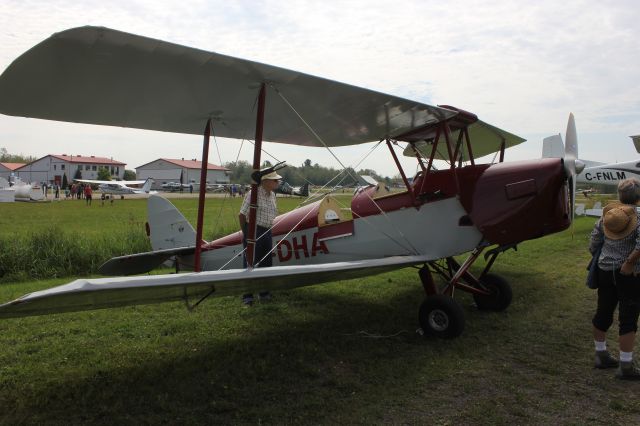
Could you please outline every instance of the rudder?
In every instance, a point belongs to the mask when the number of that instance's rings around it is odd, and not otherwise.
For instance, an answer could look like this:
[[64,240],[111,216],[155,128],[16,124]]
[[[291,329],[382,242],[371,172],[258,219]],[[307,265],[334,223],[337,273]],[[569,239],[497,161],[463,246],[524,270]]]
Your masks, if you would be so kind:
[[148,200],[148,229],[150,241],[153,250],[161,250],[182,247],[192,247],[195,245],[196,233],[193,227],[172,203],[163,197],[155,195],[151,195]]

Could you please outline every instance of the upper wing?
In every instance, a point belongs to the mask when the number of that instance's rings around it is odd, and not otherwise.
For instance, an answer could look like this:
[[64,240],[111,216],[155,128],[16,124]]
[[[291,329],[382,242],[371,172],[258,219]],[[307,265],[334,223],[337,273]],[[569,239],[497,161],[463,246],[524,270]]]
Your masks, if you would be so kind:
[[[506,149],[526,141],[525,139],[480,120],[478,120],[468,126],[469,137],[472,147],[474,159],[500,151],[503,141]],[[432,141],[429,136],[435,137],[435,128],[430,135],[420,135],[421,140],[417,141],[411,140],[419,151],[427,158],[431,155]],[[442,135],[434,158],[444,160],[449,160],[448,152]],[[450,139],[454,144],[458,139],[461,130],[453,128]],[[403,155],[411,157],[415,157],[415,151],[409,146],[404,150]],[[465,149],[464,154],[466,159],[467,153]]]
[[279,290],[376,274],[411,265],[423,263],[430,260],[423,256],[397,256],[389,258],[315,265],[295,266],[281,266],[266,268],[228,270],[193,273],[76,280],[68,284],[49,289],[28,294],[18,299],[0,306],[0,318],[5,318],[105,308],[137,304],[145,304],[199,297],[212,292],[212,296],[225,296],[267,290]]
[[400,134],[453,117],[457,112],[281,68],[183,46],[100,27],[80,27],[57,33],[34,47],[15,60],[0,77],[0,112],[8,115],[202,135],[207,119],[213,118],[213,132],[217,136],[241,139],[253,136],[256,116],[254,107],[261,83],[268,83],[263,140],[267,141],[312,146],[322,145],[301,120],[301,116],[329,147],[375,141]]

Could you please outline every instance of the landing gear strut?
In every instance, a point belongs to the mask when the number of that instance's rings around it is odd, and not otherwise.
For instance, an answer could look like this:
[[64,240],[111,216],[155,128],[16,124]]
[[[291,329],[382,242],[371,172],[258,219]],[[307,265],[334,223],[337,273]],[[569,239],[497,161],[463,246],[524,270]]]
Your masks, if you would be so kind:
[[[481,310],[503,311],[510,305],[512,298],[511,288],[506,280],[497,275],[488,273],[498,254],[512,247],[500,247],[487,253],[489,259],[485,268],[478,278],[469,273],[470,268],[485,248],[481,247],[475,249],[461,266],[452,256],[441,261],[427,263],[418,271],[427,297],[420,307],[418,316],[420,324],[425,335],[444,338],[453,338],[458,336],[463,332],[465,325],[465,314],[460,304],[453,299],[454,290],[458,289],[472,294],[477,307]],[[432,275],[433,271],[441,276],[447,283],[441,288],[437,288]]]

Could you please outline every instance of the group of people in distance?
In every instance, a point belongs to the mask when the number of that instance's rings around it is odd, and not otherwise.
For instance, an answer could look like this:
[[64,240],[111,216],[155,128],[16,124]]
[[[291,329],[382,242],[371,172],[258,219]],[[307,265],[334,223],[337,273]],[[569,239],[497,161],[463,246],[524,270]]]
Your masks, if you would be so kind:
[[72,198],[76,199],[80,199],[84,198],[87,205],[91,205],[92,199],[92,194],[93,192],[90,184],[73,183],[75,184],[70,185],[69,194]]

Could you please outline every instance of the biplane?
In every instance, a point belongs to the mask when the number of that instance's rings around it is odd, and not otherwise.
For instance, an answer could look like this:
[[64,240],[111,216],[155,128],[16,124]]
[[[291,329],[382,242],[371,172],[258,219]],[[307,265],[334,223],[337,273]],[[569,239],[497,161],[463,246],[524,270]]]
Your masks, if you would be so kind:
[[[21,55],[0,75],[0,112],[9,115],[199,135],[203,137],[202,164],[207,164],[210,135],[241,140],[255,134],[253,160],[254,178],[249,223],[255,224],[255,190],[262,172],[260,168],[263,141],[303,146],[335,147],[374,142],[387,149],[406,187],[401,192],[389,192],[376,185],[360,188],[346,207],[330,195],[275,218],[273,268],[258,268],[259,259],[254,258],[255,227],[249,226],[246,250],[239,232],[208,242],[202,238],[205,187],[200,186],[197,224],[194,229],[169,201],[159,196],[148,197],[149,220],[147,230],[154,251],[113,258],[100,267],[102,273],[116,277],[82,279],[54,288],[32,293],[0,306],[0,318],[5,318],[170,301],[184,301],[190,309],[209,297],[297,287],[371,275],[411,266],[416,268],[426,296],[418,311],[418,320],[427,335],[452,338],[463,332],[466,314],[453,296],[456,290],[470,292],[479,309],[502,311],[511,304],[512,292],[506,280],[490,272],[498,255],[522,242],[561,231],[570,226],[576,171],[577,141],[573,116],[568,119],[566,157],[504,163],[505,150],[525,140],[480,120],[475,114],[452,106],[434,106],[277,67],[99,27],[81,27],[57,33]],[[179,273],[139,276],[172,258],[177,262]],[[398,158],[398,149],[415,160],[417,173],[406,174]],[[488,261],[478,275],[471,268],[484,252]],[[481,165],[476,159],[493,153],[500,161]],[[445,160],[446,167],[435,168],[435,160]],[[444,284],[434,281],[434,275],[442,276]],[[243,255],[249,267],[242,269]],[[455,257],[466,254],[460,263]]]

